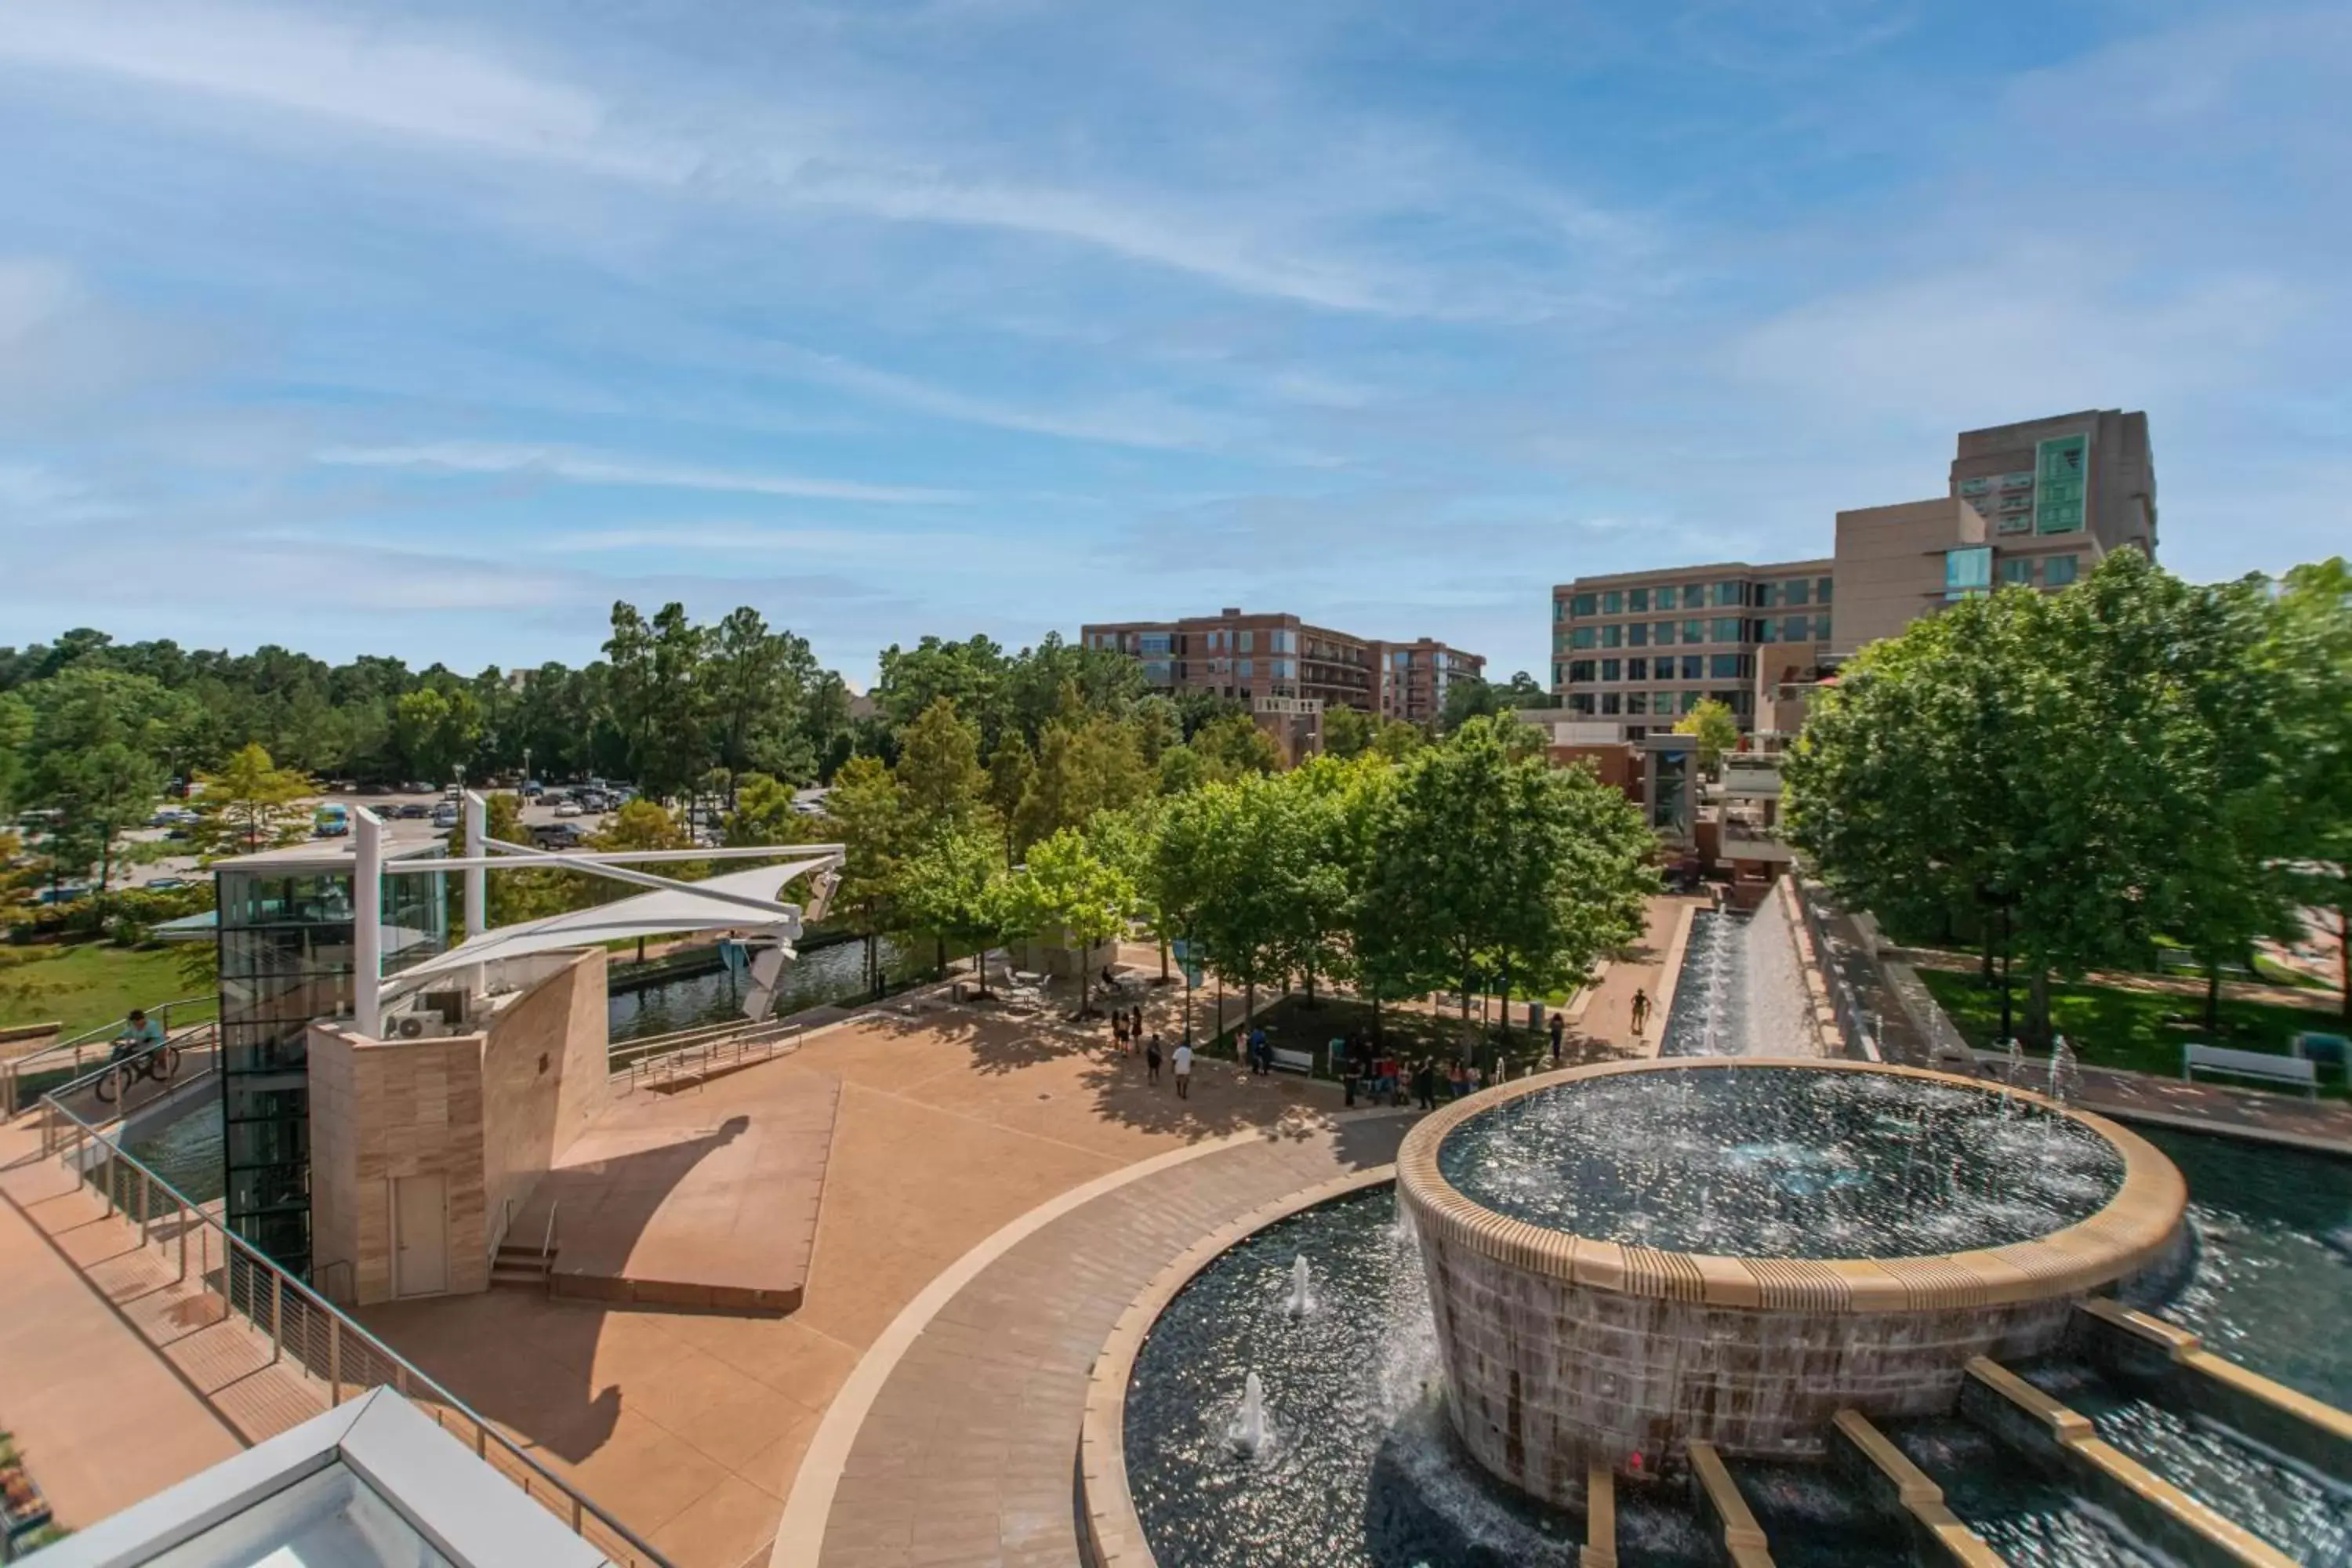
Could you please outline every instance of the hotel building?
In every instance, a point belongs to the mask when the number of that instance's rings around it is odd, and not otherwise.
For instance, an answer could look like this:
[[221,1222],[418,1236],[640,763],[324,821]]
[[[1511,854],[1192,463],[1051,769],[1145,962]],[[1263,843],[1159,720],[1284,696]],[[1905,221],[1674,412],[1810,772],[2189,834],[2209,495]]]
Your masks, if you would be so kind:
[[1709,697],[1730,706],[1743,730],[1793,731],[1801,721],[1803,689],[1864,646],[1951,602],[2002,586],[2063,589],[2118,547],[2156,552],[2156,484],[2146,414],[2108,410],[2079,413],[1961,433],[1940,497],[1838,512],[1832,557],[1778,563],[1727,563],[1580,577],[1554,588],[1552,688],[1573,720],[1620,723],[1628,741],[1665,727]]

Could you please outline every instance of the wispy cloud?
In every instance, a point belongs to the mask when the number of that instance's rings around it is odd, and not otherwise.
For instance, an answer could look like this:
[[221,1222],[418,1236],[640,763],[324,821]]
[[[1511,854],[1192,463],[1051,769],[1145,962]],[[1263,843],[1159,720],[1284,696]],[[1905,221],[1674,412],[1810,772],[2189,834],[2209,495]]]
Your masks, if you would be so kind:
[[865,483],[776,473],[741,472],[618,458],[558,447],[464,441],[438,441],[403,446],[325,447],[315,454],[315,461],[329,466],[420,470],[457,474],[520,475],[583,485],[683,489],[891,504],[939,504],[969,501],[969,494],[960,490]]

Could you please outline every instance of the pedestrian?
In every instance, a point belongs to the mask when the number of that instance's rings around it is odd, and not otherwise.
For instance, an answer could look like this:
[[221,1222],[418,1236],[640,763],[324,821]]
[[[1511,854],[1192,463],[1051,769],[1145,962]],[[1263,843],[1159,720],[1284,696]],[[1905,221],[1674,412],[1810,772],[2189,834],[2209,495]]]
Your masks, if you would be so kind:
[[1448,1088],[1450,1099],[1458,1100],[1465,1093],[1466,1077],[1462,1062],[1457,1058],[1450,1063],[1448,1070]]
[[1360,1079],[1359,1062],[1352,1041],[1342,1042],[1340,1063],[1345,1105],[1349,1108],[1354,1107]]
[[1561,1066],[1563,1050],[1564,1028],[1563,1015],[1554,1011],[1549,1021],[1550,1049],[1551,1064],[1555,1070]]
[[1645,990],[1637,987],[1632,1005],[1632,1030],[1637,1039],[1643,1037],[1652,1009],[1652,1003]]
[[1189,1043],[1180,1043],[1173,1053],[1172,1072],[1177,1096],[1181,1100],[1189,1100],[1189,1085],[1192,1066],[1192,1049]]
[[1465,1093],[1476,1093],[1483,1085],[1483,1073],[1478,1064],[1475,1060],[1466,1067]]
[[1148,1083],[1155,1086],[1159,1083],[1163,1057],[1161,1036],[1155,1030],[1150,1038],[1146,1052],[1146,1061],[1148,1072]]
[[1142,1013],[1139,1003],[1129,1009],[1129,1037],[1131,1040],[1140,1040],[1142,1034]]
[[1123,1053],[1128,1047],[1128,1038],[1126,1016],[1124,1011],[1114,1009],[1112,1016],[1112,1020],[1115,1042]]
[[1435,1107],[1436,1071],[1433,1061],[1424,1056],[1417,1066],[1412,1076],[1414,1094],[1420,1110],[1432,1111]]

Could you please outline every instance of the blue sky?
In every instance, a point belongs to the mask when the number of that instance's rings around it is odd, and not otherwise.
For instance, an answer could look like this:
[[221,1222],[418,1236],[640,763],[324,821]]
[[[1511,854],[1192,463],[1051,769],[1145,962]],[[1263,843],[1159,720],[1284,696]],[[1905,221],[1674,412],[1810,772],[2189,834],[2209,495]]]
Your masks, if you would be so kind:
[[1166,0],[539,0],[385,5],[8,0],[0,34],[0,644],[84,624],[194,644],[506,664],[593,658],[612,599],[683,599],[704,618],[751,602],[863,684],[882,644],[982,630],[1015,646],[1087,619],[1280,607],[1369,636],[1434,636],[1541,672],[1549,584],[1583,572],[1825,551],[1834,510],[1936,493],[1956,429],[2095,405],[2147,408],[2158,447],[2166,562],[2200,578],[2272,569],[2352,546],[2352,9],[2240,5],[1702,0],[1639,4]]

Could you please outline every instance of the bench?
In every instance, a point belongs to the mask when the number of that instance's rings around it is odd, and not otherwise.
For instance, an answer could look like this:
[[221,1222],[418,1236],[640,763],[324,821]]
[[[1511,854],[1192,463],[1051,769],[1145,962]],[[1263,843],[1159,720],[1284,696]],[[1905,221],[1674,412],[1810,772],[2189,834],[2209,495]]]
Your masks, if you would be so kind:
[[2304,1087],[2308,1098],[2316,1099],[2318,1080],[2317,1064],[2307,1058],[2192,1044],[2183,1044],[2182,1079],[2192,1080],[2197,1070]]
[[1310,1051],[1275,1047],[1270,1047],[1269,1051],[1270,1064],[1274,1068],[1310,1075],[1313,1071],[1314,1058]]

